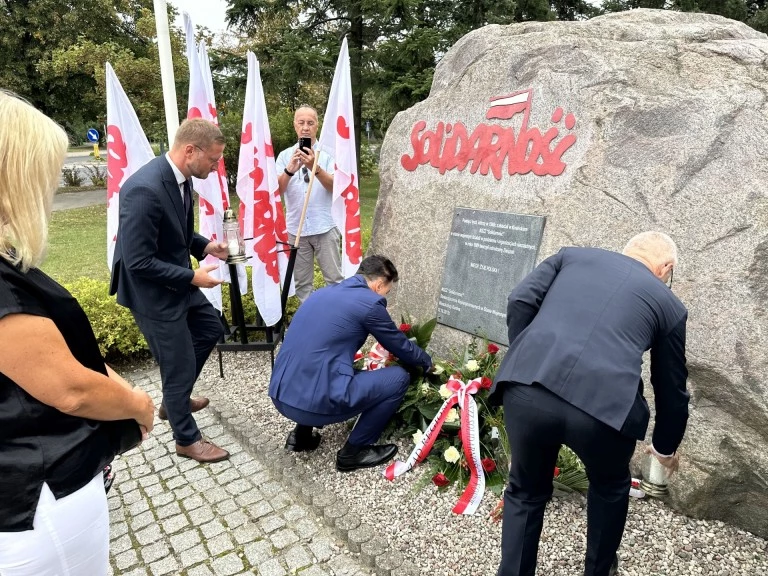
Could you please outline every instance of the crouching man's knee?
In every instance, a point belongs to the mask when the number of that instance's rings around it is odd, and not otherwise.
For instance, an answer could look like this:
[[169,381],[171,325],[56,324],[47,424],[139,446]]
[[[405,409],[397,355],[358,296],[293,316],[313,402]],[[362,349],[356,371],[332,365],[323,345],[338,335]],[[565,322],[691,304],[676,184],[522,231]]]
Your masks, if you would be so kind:
[[410,383],[410,375],[405,369],[400,366],[393,366],[386,369],[388,370],[392,370],[392,375],[393,383],[396,388],[400,394],[404,395]]

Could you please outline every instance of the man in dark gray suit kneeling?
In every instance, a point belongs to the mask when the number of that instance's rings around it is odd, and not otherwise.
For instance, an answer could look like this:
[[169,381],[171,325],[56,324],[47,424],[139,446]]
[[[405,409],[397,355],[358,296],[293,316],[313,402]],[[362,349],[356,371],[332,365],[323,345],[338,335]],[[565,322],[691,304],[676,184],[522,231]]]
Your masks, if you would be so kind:
[[651,349],[651,382],[655,394],[656,416],[651,449],[665,468],[673,472],[678,466],[677,450],[687,425],[689,395],[686,389],[685,345],[687,310],[670,289],[678,252],[672,239],[660,232],[644,232],[631,239],[622,254],[594,248],[565,248],[545,260],[514,289],[508,299],[507,322],[510,347],[497,373],[490,399],[503,405],[511,453],[511,468],[504,501],[501,563],[498,576],[533,576],[546,503],[551,498],[553,471],[561,444],[571,447],[584,463],[589,479],[587,545],[584,576],[605,576],[617,573],[617,553],[626,520],[631,479],[628,466],[638,440],[643,440],[650,418],[641,378],[642,354]]

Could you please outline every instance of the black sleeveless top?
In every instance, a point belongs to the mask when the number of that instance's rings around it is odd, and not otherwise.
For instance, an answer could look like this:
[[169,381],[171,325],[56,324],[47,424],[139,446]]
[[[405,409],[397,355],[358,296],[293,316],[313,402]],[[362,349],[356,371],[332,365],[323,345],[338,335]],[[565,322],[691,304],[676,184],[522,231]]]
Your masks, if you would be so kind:
[[[90,482],[121,449],[121,442],[126,442],[126,437],[140,438],[139,428],[135,421],[101,422],[68,415],[33,398],[12,380],[0,372],[0,532],[18,532],[32,529],[36,509],[43,483],[47,484],[57,499],[75,492]],[[0,318],[17,313],[41,316],[52,320],[63,336],[73,356],[86,367],[106,375],[106,368],[88,319],[76,300],[61,286],[41,271],[33,269],[24,274],[0,256]],[[46,341],[39,341],[38,346],[46,346]]]

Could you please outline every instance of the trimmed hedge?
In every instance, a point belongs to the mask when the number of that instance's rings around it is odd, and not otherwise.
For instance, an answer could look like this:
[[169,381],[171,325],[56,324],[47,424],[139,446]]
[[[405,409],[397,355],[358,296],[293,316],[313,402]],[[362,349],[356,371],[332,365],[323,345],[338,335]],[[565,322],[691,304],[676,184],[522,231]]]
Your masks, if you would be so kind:
[[89,319],[102,355],[108,360],[128,357],[140,352],[148,352],[147,343],[137,326],[131,313],[128,309],[117,304],[115,297],[109,295],[109,283],[85,277],[82,277],[71,283],[65,284],[65,288],[77,299]]
[[[136,324],[131,312],[126,308],[117,304],[115,297],[110,295],[108,282],[82,277],[63,286],[76,298],[88,317],[92,327],[102,355],[108,360],[126,359],[137,354],[147,354],[149,350],[147,343]],[[251,292],[241,299],[247,323],[256,323],[257,309]],[[222,289],[223,308],[226,318],[231,321],[231,307],[229,293],[230,284],[223,284]],[[286,321],[289,323],[299,305],[298,297],[293,296],[288,299],[286,310]],[[321,272],[316,267],[314,278],[314,287],[322,287],[324,283]],[[250,288],[251,269],[247,268],[249,290]]]

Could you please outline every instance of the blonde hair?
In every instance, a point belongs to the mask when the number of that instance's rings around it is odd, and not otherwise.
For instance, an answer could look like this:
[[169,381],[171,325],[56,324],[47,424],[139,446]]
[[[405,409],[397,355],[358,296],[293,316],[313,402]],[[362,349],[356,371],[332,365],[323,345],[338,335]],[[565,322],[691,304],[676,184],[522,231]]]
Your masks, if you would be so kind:
[[173,148],[178,149],[190,144],[197,146],[203,149],[209,148],[214,142],[220,144],[225,144],[226,140],[218,126],[207,120],[200,118],[185,119],[180,125],[175,134]]
[[636,235],[629,240],[623,251],[626,256],[635,255],[640,256],[649,262],[655,265],[663,265],[669,262],[676,266],[678,261],[676,244],[671,237],[664,233],[656,231],[647,231]]
[[0,90],[0,256],[17,265],[24,271],[37,266],[42,262],[47,246],[48,226],[53,196],[58,187],[61,170],[68,146],[68,139],[63,129],[47,116],[13,94]]

